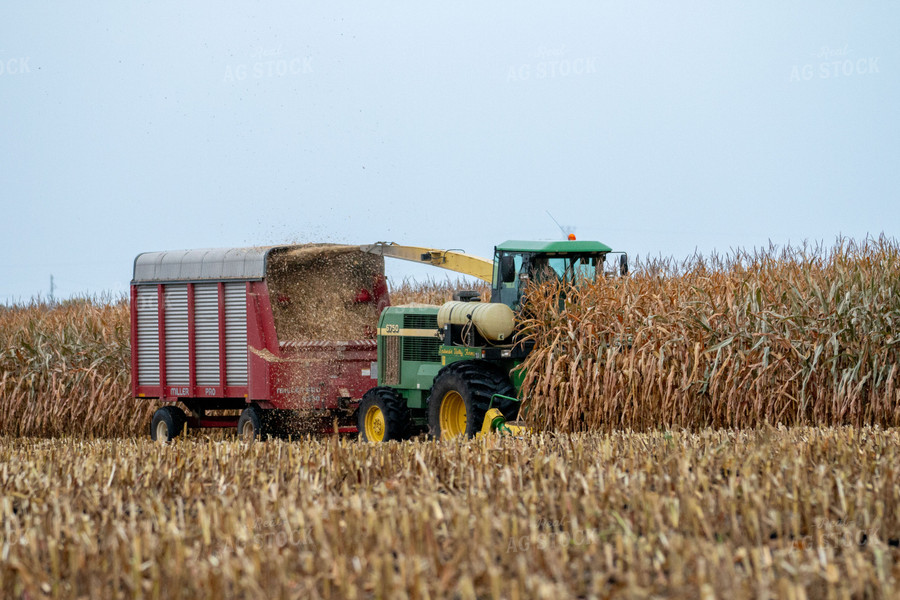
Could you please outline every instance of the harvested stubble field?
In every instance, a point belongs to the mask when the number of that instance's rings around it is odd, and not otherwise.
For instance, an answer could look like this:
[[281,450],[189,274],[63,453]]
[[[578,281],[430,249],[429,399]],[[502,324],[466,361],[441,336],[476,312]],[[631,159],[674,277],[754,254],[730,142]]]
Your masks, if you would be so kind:
[[896,430],[798,427],[732,432],[540,435],[528,439],[488,438],[465,442],[411,442],[368,445],[337,438],[245,444],[189,438],[163,447],[144,440],[0,439],[3,539],[0,551],[0,595],[18,598],[65,597],[522,598],[613,597],[838,598],[891,597],[896,593],[900,571],[898,540],[900,433]]

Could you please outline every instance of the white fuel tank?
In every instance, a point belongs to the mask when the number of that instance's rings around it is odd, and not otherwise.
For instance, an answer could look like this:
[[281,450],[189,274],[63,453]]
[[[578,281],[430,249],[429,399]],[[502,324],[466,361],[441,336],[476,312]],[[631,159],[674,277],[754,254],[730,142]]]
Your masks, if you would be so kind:
[[495,342],[501,342],[506,340],[513,334],[515,326],[515,314],[507,305],[498,303],[464,302],[452,301],[444,304],[440,307],[438,314],[438,327],[443,328],[446,324],[461,325],[473,323],[478,333],[486,339]]

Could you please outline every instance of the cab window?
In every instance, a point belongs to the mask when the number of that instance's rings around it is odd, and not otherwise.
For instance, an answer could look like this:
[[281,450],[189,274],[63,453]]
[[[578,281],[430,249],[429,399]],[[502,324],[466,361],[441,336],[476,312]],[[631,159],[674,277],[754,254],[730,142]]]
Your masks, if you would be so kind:
[[536,257],[533,262],[533,276],[538,280],[546,280],[548,276],[555,276],[558,280],[568,283],[577,283],[581,281],[595,279],[597,274],[598,257],[591,255],[572,255],[560,257]]

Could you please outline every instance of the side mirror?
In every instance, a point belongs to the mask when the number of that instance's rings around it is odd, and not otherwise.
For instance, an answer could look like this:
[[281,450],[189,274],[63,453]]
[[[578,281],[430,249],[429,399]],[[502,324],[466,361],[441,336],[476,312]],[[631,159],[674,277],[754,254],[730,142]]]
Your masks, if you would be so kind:
[[510,283],[515,281],[515,264],[514,257],[510,255],[504,255],[500,257],[499,263],[500,279],[502,283]]
[[629,271],[627,254],[620,254],[619,263],[619,275],[623,276],[627,275]]

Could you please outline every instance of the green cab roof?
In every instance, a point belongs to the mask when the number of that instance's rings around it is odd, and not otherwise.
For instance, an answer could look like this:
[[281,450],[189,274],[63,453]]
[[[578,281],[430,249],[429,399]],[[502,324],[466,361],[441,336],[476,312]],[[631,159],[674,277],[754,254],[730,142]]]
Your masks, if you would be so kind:
[[510,240],[496,246],[496,250],[514,252],[538,252],[545,253],[572,252],[578,253],[583,252],[611,252],[612,250],[608,245],[595,241],[532,241]]

